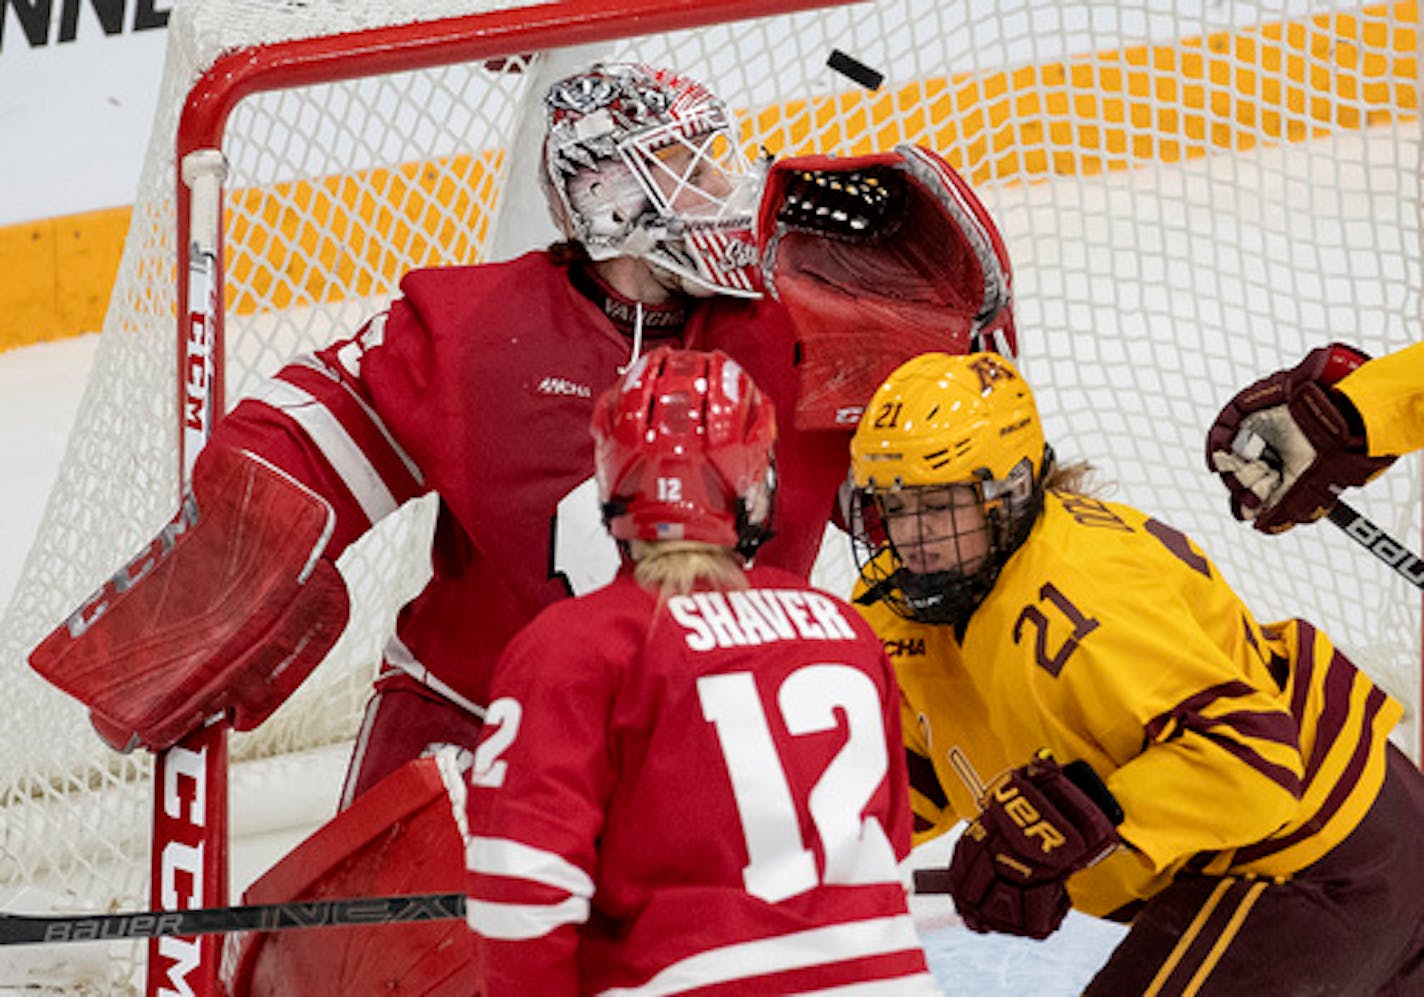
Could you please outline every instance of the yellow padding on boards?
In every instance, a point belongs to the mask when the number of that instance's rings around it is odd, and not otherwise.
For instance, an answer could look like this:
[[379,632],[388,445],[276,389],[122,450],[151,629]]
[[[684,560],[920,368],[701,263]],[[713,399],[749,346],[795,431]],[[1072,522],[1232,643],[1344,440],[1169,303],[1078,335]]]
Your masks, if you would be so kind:
[[229,311],[246,315],[259,307],[280,308],[366,295],[393,284],[409,268],[443,260],[471,260],[492,219],[482,206],[493,203],[504,154],[491,152],[359,172],[348,175],[229,193],[226,208],[229,253],[226,303]]
[[132,211],[122,207],[0,227],[0,331],[0,351],[37,342],[99,330],[118,266]]
[[[1331,130],[1395,123],[1416,115],[1418,2],[1403,2],[1151,46],[1146,45],[982,74],[930,79],[874,93],[856,90],[817,104],[795,101],[765,109],[755,116],[754,132],[788,135],[784,156],[854,135],[850,151],[861,154],[911,137],[945,153],[973,184],[1022,181],[1181,161],[1221,149],[1244,151],[1263,143],[1302,141]],[[229,311],[249,314],[263,297],[279,307],[372,292],[393,282],[411,263],[470,258],[491,220],[482,206],[491,203],[503,153],[491,152],[228,193]],[[131,209],[122,208],[0,228],[0,349],[100,329]]]

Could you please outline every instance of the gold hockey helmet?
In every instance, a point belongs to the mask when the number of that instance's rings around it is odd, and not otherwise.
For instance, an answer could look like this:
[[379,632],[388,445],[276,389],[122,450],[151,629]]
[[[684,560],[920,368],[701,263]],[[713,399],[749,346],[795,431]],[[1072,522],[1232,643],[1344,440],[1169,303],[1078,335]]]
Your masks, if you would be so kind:
[[[868,590],[862,601],[884,600],[899,615],[922,622],[963,626],[991,590],[1002,568],[1026,538],[1042,506],[1042,481],[1052,459],[1031,391],[1011,362],[992,352],[958,356],[932,352],[912,358],[895,370],[872,396],[851,443],[852,497],[850,523],[856,561]],[[979,515],[948,515],[949,509],[977,506]]]
[[994,352],[957,355],[926,353],[908,360],[892,373],[871,398],[852,441],[852,470],[855,487],[882,490],[901,487],[1007,480],[1025,461],[1037,480],[1042,472],[1046,442],[1032,392],[1011,362]]

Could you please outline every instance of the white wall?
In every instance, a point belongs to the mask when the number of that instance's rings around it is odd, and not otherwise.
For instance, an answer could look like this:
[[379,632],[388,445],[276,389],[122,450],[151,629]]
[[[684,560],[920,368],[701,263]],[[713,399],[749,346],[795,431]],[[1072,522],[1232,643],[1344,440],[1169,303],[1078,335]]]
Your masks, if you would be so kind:
[[[163,60],[170,0],[0,0],[0,226],[132,203],[154,111]],[[100,11],[120,30],[107,35]]]

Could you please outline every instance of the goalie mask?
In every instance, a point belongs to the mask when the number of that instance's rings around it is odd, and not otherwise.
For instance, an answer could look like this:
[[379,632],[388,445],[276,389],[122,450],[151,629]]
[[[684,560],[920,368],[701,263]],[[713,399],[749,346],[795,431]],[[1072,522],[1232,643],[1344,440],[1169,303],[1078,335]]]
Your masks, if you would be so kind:
[[752,232],[764,169],[753,169],[737,144],[734,125],[724,104],[700,83],[671,72],[635,64],[603,64],[554,84],[545,95],[547,126],[540,176],[554,221],[567,238],[580,242],[594,261],[632,255],[648,262],[659,279],[672,289],[701,296],[719,293],[758,298],[757,256]]
[[748,560],[769,537],[775,490],[773,451],[776,434],[774,408],[739,364],[722,353],[662,348],[644,355],[596,403],[592,422],[596,476],[605,523],[615,540],[696,541],[732,548]]
[[995,353],[979,353],[957,356],[933,352],[913,358],[897,368],[875,393],[853,437],[851,530],[856,561],[873,599],[883,599],[898,615],[921,622],[963,627],[991,590],[1005,563],[1026,538],[1042,506],[1042,481],[1052,462],[1031,391],[1010,362]]

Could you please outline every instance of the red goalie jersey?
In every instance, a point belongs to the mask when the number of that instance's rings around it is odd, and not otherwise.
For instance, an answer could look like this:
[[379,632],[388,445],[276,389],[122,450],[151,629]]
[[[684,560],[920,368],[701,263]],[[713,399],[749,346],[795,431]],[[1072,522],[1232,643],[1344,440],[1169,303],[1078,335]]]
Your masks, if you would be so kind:
[[[433,576],[423,592],[402,610],[386,661],[451,700],[483,708],[492,667],[511,636],[548,604],[608,582],[617,571],[617,550],[602,528],[594,484],[589,419],[595,399],[630,361],[639,337],[642,351],[663,343],[724,350],[739,361],[782,411],[793,412],[796,395],[793,334],[784,308],[771,300],[681,299],[672,307],[638,306],[602,286],[583,265],[557,266],[547,252],[534,252],[507,263],[414,272],[401,281],[402,297],[353,337],[289,365],[221,422],[210,445],[249,449],[329,499],[338,518],[329,557],[340,551],[404,501],[434,490],[442,500],[432,552]],[[761,562],[808,575],[846,468],[848,434],[786,430],[776,447],[780,484],[777,537],[762,550]]]
[[896,866],[909,850],[910,820],[894,678],[879,642],[852,609],[783,572],[754,568],[749,589],[657,597],[626,575],[597,593],[551,607],[514,641],[499,665],[484,737],[476,753],[469,802],[469,922],[481,938],[488,995],[615,993],[786,994],[878,983],[875,993],[938,993],[925,967]]

